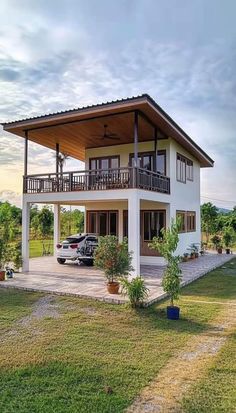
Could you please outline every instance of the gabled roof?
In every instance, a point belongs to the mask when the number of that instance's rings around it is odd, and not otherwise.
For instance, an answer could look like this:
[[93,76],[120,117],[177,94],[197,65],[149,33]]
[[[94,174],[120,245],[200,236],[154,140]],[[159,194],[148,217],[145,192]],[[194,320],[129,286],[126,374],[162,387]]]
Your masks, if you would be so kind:
[[[85,149],[91,147],[108,146],[115,143],[113,142],[103,144],[90,138],[95,132],[102,130],[104,123],[108,124],[113,131],[118,131],[123,138],[118,144],[129,143],[133,141],[132,126],[133,128],[133,112],[138,111],[143,117],[140,123],[140,141],[153,140],[153,126],[155,126],[162,132],[163,136],[172,137],[199,161],[202,167],[206,167],[213,166],[214,161],[186,133],[147,93],[141,95],[77,108],[14,121],[6,123],[2,123],[4,130],[15,134],[22,137],[26,136],[24,131],[28,131],[28,139],[55,150],[56,143],[60,143],[61,150],[81,160],[84,160]],[[72,138],[76,145],[71,142]]]

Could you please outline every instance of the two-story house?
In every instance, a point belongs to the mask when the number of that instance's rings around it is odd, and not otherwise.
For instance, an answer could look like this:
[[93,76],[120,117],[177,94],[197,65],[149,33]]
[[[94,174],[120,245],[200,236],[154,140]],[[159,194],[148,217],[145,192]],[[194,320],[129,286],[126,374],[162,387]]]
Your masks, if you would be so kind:
[[[112,234],[117,235],[120,241],[127,235],[129,248],[133,253],[134,274],[140,274],[140,263],[151,264],[160,263],[162,258],[148,246],[153,237],[159,235],[162,228],[170,225],[171,219],[181,215],[182,225],[177,253],[183,254],[191,243],[200,243],[200,167],[213,167],[214,162],[157,104],[149,95],[145,94],[140,96],[22,120],[2,124],[5,130],[25,139],[24,164],[22,246],[24,271],[29,270],[29,227],[30,203],[54,204],[54,244],[58,243],[60,235],[60,221],[59,216],[60,204],[85,206],[85,231],[101,235]],[[85,170],[81,171],[61,172],[55,161],[55,173],[48,173],[37,175],[28,175],[28,141],[32,141],[51,149],[55,150],[57,160],[60,152],[64,153],[85,163]]]

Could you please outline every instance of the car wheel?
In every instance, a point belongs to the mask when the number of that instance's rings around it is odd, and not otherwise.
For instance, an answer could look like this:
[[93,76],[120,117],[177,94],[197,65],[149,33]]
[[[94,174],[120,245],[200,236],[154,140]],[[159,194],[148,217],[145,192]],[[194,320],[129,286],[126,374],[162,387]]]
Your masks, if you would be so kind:
[[57,262],[60,264],[64,264],[66,260],[67,259],[57,258]]

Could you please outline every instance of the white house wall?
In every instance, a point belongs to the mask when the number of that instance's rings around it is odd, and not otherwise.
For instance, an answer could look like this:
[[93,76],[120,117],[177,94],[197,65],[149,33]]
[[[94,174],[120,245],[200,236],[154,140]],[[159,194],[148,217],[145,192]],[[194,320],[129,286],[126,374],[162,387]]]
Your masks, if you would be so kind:
[[[170,213],[170,218],[176,218],[176,210],[191,211],[196,211],[196,231],[194,232],[181,233],[179,236],[180,240],[178,246],[177,253],[182,255],[185,252],[187,247],[192,243],[201,243],[201,233],[200,210],[200,167],[199,162],[182,147],[172,140],[170,144],[170,166],[171,164],[170,172],[171,190]],[[186,183],[178,182],[176,178],[176,156],[177,152],[193,161],[193,181],[186,180]]]
[[[129,167],[129,154],[134,152],[134,144],[125,144],[123,145],[117,145],[105,147],[98,148],[86,149],[85,154],[85,170],[89,169],[89,159],[92,158],[109,156],[116,155],[120,155],[120,167]],[[154,141],[149,141],[145,142],[138,142],[138,152],[145,152],[154,151]],[[163,140],[158,141],[158,150],[166,149],[168,153],[169,145],[169,139]],[[169,165],[169,158],[167,154],[167,175],[168,177]]]

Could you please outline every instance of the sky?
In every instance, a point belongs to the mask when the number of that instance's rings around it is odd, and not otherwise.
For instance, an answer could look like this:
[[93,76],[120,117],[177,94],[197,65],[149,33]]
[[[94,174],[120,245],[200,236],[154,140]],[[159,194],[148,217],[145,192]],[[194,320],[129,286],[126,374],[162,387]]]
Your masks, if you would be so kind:
[[[38,0],[0,0],[0,123],[23,118],[145,93],[150,94],[156,101],[215,161],[215,167],[201,170],[201,192],[202,202],[212,202],[219,207],[232,208],[236,202],[236,0],[231,0]],[[17,205],[21,204],[23,164],[23,140],[0,129],[0,200],[8,200]],[[29,143],[29,173],[46,173],[55,169],[55,158],[52,152],[38,145]],[[65,169],[83,169],[81,162],[69,160]]]

